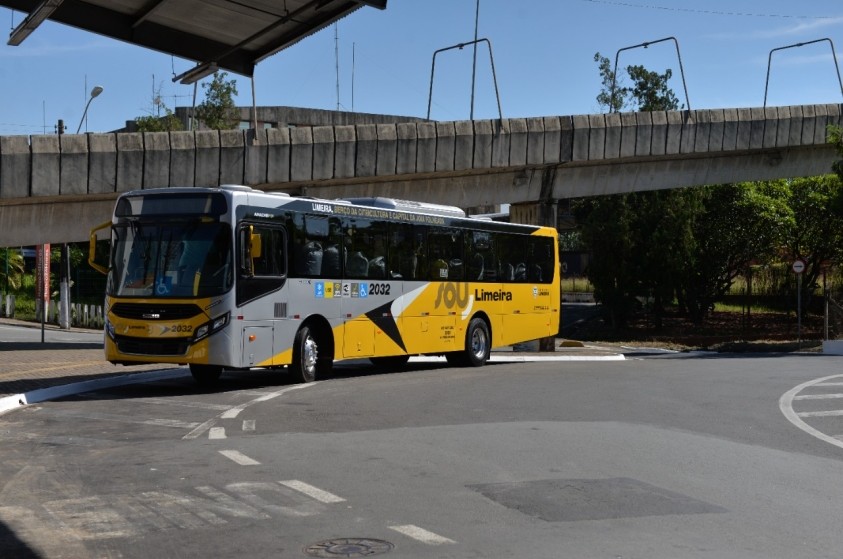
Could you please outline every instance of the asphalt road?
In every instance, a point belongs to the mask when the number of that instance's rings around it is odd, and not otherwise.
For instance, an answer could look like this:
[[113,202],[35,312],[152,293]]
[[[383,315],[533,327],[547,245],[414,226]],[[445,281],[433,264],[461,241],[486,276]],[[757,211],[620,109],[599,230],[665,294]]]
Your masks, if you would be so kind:
[[843,539],[839,525],[843,496],[843,449],[833,443],[843,430],[840,369],[841,357],[819,356],[680,356],[611,362],[499,363],[479,369],[452,369],[435,364],[415,364],[405,373],[375,373],[367,367],[339,367],[334,379],[310,385],[286,385],[283,377],[262,373],[224,377],[219,391],[200,392],[188,377],[96,392],[26,408],[0,417],[0,557],[357,557],[530,558],[839,557]]

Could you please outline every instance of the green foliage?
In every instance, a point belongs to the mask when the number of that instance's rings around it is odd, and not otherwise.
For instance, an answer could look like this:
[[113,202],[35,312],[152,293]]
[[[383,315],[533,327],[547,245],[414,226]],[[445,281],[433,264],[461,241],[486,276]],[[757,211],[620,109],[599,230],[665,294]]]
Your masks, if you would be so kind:
[[[598,70],[601,77],[601,89],[596,98],[601,108],[605,108],[609,112],[619,112],[626,108],[639,111],[674,110],[679,109],[679,103],[672,89],[668,86],[668,82],[672,76],[672,70],[667,68],[663,74],[646,70],[642,65],[629,66],[625,69],[632,83],[631,87],[625,86],[623,77],[615,75],[609,60],[598,52],[594,56],[594,61],[598,63]],[[611,89],[614,82],[614,91]]]
[[8,248],[0,249],[0,284],[3,292],[12,291],[19,289],[21,285],[24,271],[24,260],[22,254],[17,250]]
[[[837,149],[839,155],[843,158],[843,128],[837,125],[829,125],[827,129],[828,136],[827,137],[827,141]],[[835,161],[832,165],[832,171],[838,175],[843,181],[843,159]]]
[[211,82],[202,84],[206,96],[202,103],[197,107],[197,118],[209,128],[217,130],[234,129],[240,123],[233,97],[237,95],[236,80],[226,80],[227,72],[216,72]]
[[[613,71],[610,60],[597,52],[594,56],[594,61],[598,63],[598,67],[601,78],[601,90],[597,97],[597,100],[600,107],[608,112],[620,112],[627,104],[626,96],[621,93],[625,90]],[[614,83],[614,92],[612,91]]]
[[792,210],[780,199],[768,195],[754,183],[720,185],[704,188],[705,197],[700,211],[692,216],[690,226],[694,244],[684,264],[676,270],[681,276],[677,293],[692,321],[700,324],[715,302],[723,298],[729,291],[737,277],[747,272],[752,262],[766,262],[774,257],[787,227],[793,222]]
[[139,132],[162,132],[183,130],[183,126],[180,120],[174,115],[170,109],[165,107],[165,116],[162,117],[151,115],[140,116],[135,118],[135,123]]

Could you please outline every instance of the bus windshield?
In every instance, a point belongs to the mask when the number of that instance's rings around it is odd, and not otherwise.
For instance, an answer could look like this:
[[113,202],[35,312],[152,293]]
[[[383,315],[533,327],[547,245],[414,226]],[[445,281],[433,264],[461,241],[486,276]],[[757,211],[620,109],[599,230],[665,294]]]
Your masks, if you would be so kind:
[[233,277],[231,231],[229,225],[214,221],[199,220],[152,223],[130,218],[113,227],[112,267],[107,286],[108,295],[119,297],[208,297],[223,294],[232,287]]

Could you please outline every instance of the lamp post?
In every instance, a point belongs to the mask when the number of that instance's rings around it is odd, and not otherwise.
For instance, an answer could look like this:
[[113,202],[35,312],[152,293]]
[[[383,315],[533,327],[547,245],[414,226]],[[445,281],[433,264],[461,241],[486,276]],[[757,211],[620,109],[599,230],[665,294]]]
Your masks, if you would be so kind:
[[675,45],[686,100],[687,109],[691,110],[687,89],[678,41],[673,36],[647,42],[619,49],[616,53],[610,93],[610,105],[615,102],[615,97],[616,75],[619,55],[622,51],[629,50],[641,47],[647,48],[652,45],[667,41],[673,41]]
[[806,42],[802,42],[786,46],[775,48],[770,51],[768,57],[768,66],[765,86],[764,101],[763,107],[766,108],[768,88],[769,84],[770,71],[772,56],[774,52],[791,48],[796,48],[821,42],[827,41],[830,46],[836,72],[841,92],[843,95],[843,81],[841,77],[833,42],[830,38],[824,38]]
[[81,119],[78,128],[77,126],[76,135],[80,132],[82,124],[85,120],[87,113],[89,107],[94,98],[100,95],[103,91],[103,87],[96,85],[91,89],[90,96],[87,102]]
[[[71,325],[70,314],[70,293],[69,289],[70,269],[70,265],[69,248],[67,243],[63,243],[61,248],[60,271],[60,281],[59,322],[60,329],[69,329]],[[88,109],[92,101],[104,91],[102,86],[96,85],[92,89],[75,134],[79,134],[82,125],[87,115]]]

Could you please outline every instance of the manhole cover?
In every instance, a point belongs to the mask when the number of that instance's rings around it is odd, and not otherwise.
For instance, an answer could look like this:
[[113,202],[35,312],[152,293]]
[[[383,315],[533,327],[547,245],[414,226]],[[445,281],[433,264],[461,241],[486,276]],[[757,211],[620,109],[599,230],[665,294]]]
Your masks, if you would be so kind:
[[368,557],[389,552],[394,548],[393,544],[387,541],[368,538],[339,538],[313,544],[305,548],[303,552],[312,557],[325,557],[329,558],[338,557],[347,557],[351,558],[364,557]]

